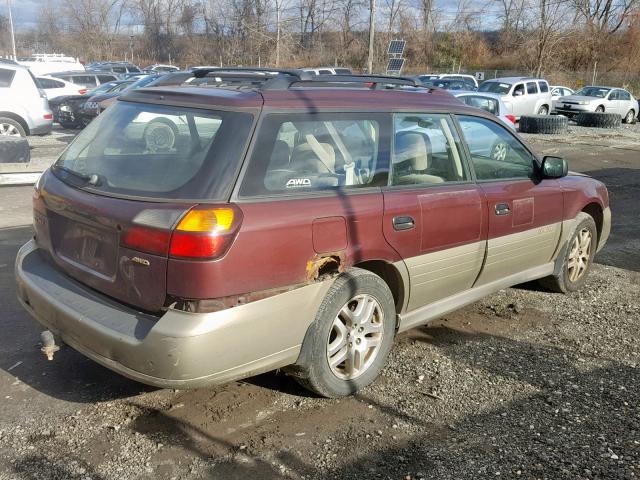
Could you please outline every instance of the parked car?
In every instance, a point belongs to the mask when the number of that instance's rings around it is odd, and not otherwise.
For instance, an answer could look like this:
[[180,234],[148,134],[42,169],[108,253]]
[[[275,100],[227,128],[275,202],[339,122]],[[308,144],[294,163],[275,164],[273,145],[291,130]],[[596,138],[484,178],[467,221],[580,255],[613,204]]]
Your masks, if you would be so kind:
[[166,73],[175,72],[180,70],[180,68],[172,65],[158,64],[154,64],[144,68],[143,71],[149,73]]
[[47,75],[56,72],[67,70],[83,71],[86,68],[75,58],[67,56],[54,54],[37,54],[19,61],[20,64],[29,68],[33,75],[38,76]]
[[165,74],[151,74],[144,76],[136,81],[128,80],[129,83],[126,82],[119,84],[118,88],[114,88],[107,92],[102,92],[95,95],[88,99],[82,107],[80,114],[84,116],[86,120],[93,119],[105,110],[107,107],[115,102],[120,95],[129,91],[144,87],[149,85]]
[[305,68],[301,70],[317,75],[352,75],[352,70],[348,68],[338,67],[319,67],[315,68]]
[[41,76],[37,78],[38,86],[43,90],[49,101],[53,100],[59,97],[73,95],[84,95],[89,90],[85,87],[80,86],[64,80],[46,76]]
[[119,80],[102,86],[83,95],[63,97],[60,102],[55,105],[55,119],[63,128],[72,129],[80,127],[84,128],[96,116],[94,105],[87,106],[88,102],[100,95],[109,93],[122,91],[134,82],[130,80]]
[[422,86],[429,88],[441,88],[447,90],[459,91],[463,91],[474,90],[475,87],[473,87],[464,81],[457,79],[447,79],[449,78],[440,79],[422,80],[419,76],[418,78]]
[[464,74],[440,74],[439,77],[441,79],[452,79],[461,80],[471,87],[473,87],[469,89],[474,90],[478,88],[478,84],[477,80],[474,75]]
[[124,79],[125,77],[142,73],[139,67],[128,62],[103,62],[92,67],[93,70],[100,71],[110,72],[118,76],[118,78]]
[[91,89],[102,84],[118,80],[118,76],[112,73],[97,71],[67,71],[63,72],[57,72],[50,74],[50,76],[64,80],[86,88]]
[[567,87],[561,86],[551,86],[551,92],[552,98],[554,101],[558,99],[560,97],[572,95],[576,92],[572,89]]
[[509,112],[504,104],[500,95],[487,92],[482,93],[474,91],[455,91],[451,94],[453,95],[464,103],[472,107],[479,108],[499,117],[506,125],[515,130],[516,118]]
[[[104,366],[143,383],[181,389],[220,383],[283,367],[307,387],[328,398],[351,394],[373,382],[383,367],[396,335],[508,286],[537,279],[560,292],[576,291],[584,285],[596,252],[605,244],[611,227],[607,187],[589,176],[569,174],[565,159],[537,156],[495,115],[467,106],[442,90],[386,88],[390,84],[407,87],[409,80],[385,77],[316,82],[307,72],[282,73],[253,88],[196,88],[189,86],[145,88],[128,92],[80,133],[36,184],[34,195],[34,236],[16,255],[17,294],[23,306],[35,319],[69,345]],[[506,157],[496,161],[484,147],[486,136],[505,146]],[[45,331],[43,352],[53,358],[56,340]],[[481,145],[469,132],[484,131]]]
[[551,113],[552,103],[552,99],[550,89],[547,81],[539,78],[523,77],[505,77],[485,81],[479,87],[477,91],[495,93],[501,95],[504,103],[513,115],[518,118],[524,115],[531,115],[535,114],[544,115]]
[[52,130],[53,116],[45,94],[39,87],[35,78],[28,68],[11,61],[0,61],[0,135],[20,136],[35,135],[43,135],[48,133]]
[[575,94],[559,98],[555,103],[555,112],[569,117],[573,117],[581,112],[600,112],[615,113],[621,115],[625,123],[629,123],[633,122],[639,111],[638,102],[627,90],[613,87],[591,86],[586,86],[575,92]]

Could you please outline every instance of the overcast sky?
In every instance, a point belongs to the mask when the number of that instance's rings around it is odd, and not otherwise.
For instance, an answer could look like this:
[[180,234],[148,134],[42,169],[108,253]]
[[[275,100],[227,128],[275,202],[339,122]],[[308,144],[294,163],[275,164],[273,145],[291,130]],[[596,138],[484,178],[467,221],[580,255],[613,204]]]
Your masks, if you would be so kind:
[[[33,27],[37,21],[39,6],[47,2],[54,2],[57,0],[11,0],[14,22],[17,30]],[[477,9],[478,15],[481,16],[481,26],[484,28],[491,28],[495,17],[487,13],[480,15],[480,12],[487,12],[486,2],[481,0],[475,0],[471,2],[467,2],[467,8]],[[452,20],[455,15],[457,1],[456,3],[450,0],[436,0],[435,3],[444,14],[443,20]],[[0,0],[0,14],[8,16],[7,0]]]

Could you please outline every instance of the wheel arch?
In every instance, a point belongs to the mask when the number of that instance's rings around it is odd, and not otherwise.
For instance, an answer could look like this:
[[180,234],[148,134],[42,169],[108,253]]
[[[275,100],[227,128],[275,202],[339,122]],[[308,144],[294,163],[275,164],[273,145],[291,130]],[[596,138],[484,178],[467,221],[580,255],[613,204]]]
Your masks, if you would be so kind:
[[30,130],[27,123],[24,119],[24,118],[19,115],[12,112],[4,111],[0,111],[0,117],[6,117],[16,121],[17,122],[21,125],[27,135],[30,135]]
[[377,275],[382,278],[389,288],[393,296],[396,310],[396,314],[402,312],[406,306],[408,299],[408,272],[402,272],[396,265],[384,260],[367,260],[352,266],[369,271]]
[[595,202],[591,202],[584,206],[581,211],[590,215],[594,219],[596,226],[598,237],[598,241],[599,243],[602,233],[604,216],[602,207],[599,203]]

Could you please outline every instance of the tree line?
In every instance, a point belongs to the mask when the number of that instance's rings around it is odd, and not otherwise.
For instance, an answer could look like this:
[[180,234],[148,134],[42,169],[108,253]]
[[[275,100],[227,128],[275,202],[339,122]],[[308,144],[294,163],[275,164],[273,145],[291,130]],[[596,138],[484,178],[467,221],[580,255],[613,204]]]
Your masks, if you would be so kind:
[[[42,3],[34,26],[17,26],[19,53],[63,52],[86,61],[128,59],[141,64],[170,61],[183,67],[190,65],[253,65],[289,67],[329,65],[347,66],[359,70],[365,69],[367,61],[370,0],[57,0]],[[433,0],[376,0],[374,55],[374,70],[380,72],[386,69],[386,46],[391,39],[406,39],[406,72],[451,71],[515,71],[537,75],[569,76],[574,72],[602,77],[615,72],[623,83],[635,82],[640,66],[640,0],[452,0],[443,5]],[[7,36],[6,21],[0,17],[0,35]]]

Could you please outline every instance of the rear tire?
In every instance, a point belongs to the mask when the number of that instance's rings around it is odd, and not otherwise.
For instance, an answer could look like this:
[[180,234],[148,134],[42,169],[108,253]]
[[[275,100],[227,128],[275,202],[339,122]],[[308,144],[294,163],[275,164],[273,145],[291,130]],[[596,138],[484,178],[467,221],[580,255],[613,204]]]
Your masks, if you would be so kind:
[[562,262],[554,275],[539,280],[540,284],[550,290],[561,293],[567,293],[579,290],[584,284],[592,265],[597,246],[597,228],[594,219],[586,213],[580,212],[576,219],[576,226],[568,239],[563,257],[557,260]]
[[396,322],[396,315],[393,297],[386,283],[378,276],[366,270],[353,268],[340,275],[331,286],[319,308],[314,322],[309,328],[304,340],[298,363],[290,369],[298,382],[306,388],[322,396],[332,398],[350,395],[372,383],[378,376],[385,363],[394,341]]
[[7,136],[22,137],[26,137],[26,132],[23,126],[17,121],[11,118],[5,117],[0,117],[0,135]]
[[546,105],[542,105],[539,109],[537,113],[539,115],[548,115],[549,111],[548,107]]

